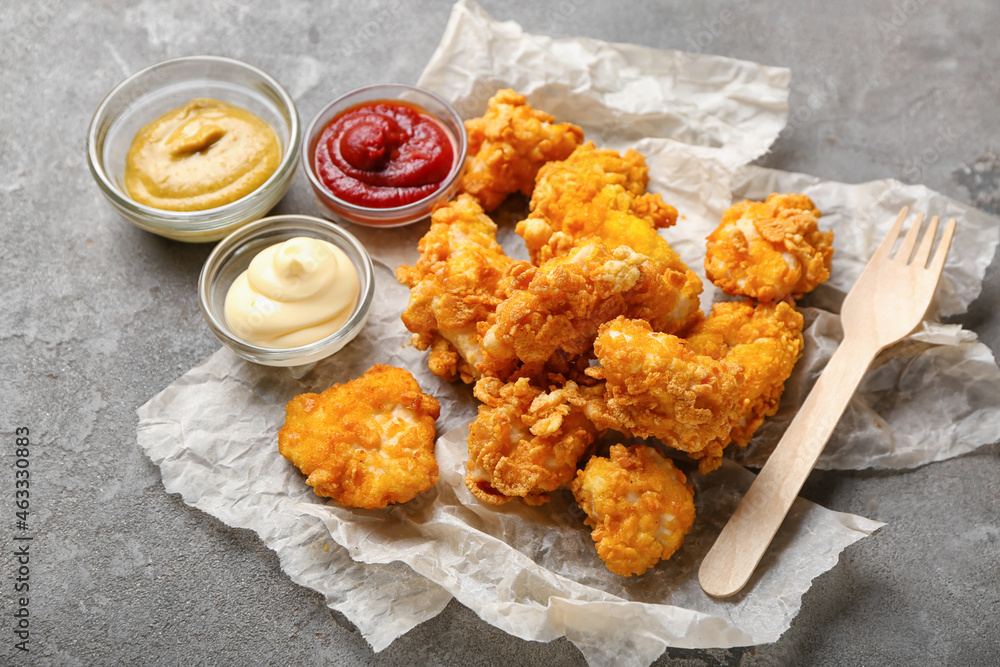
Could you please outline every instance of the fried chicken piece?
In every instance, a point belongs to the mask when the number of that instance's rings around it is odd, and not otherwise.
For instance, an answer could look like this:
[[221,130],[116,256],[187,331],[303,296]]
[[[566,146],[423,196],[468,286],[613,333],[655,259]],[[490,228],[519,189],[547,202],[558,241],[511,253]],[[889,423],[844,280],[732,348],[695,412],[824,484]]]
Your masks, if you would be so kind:
[[821,214],[809,197],[799,194],[771,194],[765,202],[743,201],[729,208],[724,214],[720,226],[708,237],[705,263],[706,277],[728,294],[751,297],[761,301],[777,301],[790,296],[797,299],[829,278],[833,251],[833,231],[819,231],[817,222]]
[[[649,258],[649,262],[642,267],[642,276],[634,289],[626,297],[628,308],[625,313],[628,317],[647,320],[655,330],[673,334],[694,323],[698,316],[703,285],[697,275],[688,268],[666,240],[644,221],[630,214],[617,211],[608,211],[599,223],[594,223],[586,232],[592,235],[577,237],[562,231],[552,232],[544,221],[530,218],[518,225],[518,233],[547,228],[543,235],[546,245],[537,247],[534,262],[542,265],[554,258],[569,254],[574,248],[598,238],[607,248],[616,248],[624,245]],[[526,237],[530,248],[533,243]]]
[[653,261],[644,273],[641,285],[630,294],[628,316],[649,321],[655,330],[673,333],[691,324],[697,315],[702,284],[696,274],[689,269],[656,229],[674,224],[678,211],[663,202],[659,195],[644,193],[648,178],[648,170],[641,154],[630,150],[623,155],[611,150],[597,150],[591,142],[576,150],[567,160],[549,163],[540,170],[531,204],[531,215],[517,225],[516,230],[524,239],[534,264],[539,265],[597,237],[610,249],[624,244]]
[[551,260],[538,267],[522,262],[511,267],[505,279],[505,298],[489,318],[483,340],[485,359],[482,368],[484,373],[507,377],[521,363],[543,363],[559,350],[569,357],[588,353],[601,324],[625,312],[627,306],[626,295],[644,277],[640,268],[648,259],[623,245],[610,251],[597,238],[583,245],[572,249],[568,254]]
[[742,380],[742,367],[732,359],[717,360],[697,352],[684,340],[672,335],[654,332],[647,322],[620,317],[602,326],[595,342],[595,350],[600,366],[587,371],[593,377],[605,380],[606,412],[591,415],[596,427],[612,429],[641,438],[652,437],[697,459],[701,472],[708,472],[718,467],[724,447],[730,442],[730,433],[740,414],[739,384]]
[[466,486],[479,500],[491,504],[502,504],[517,497],[530,506],[549,501],[549,492],[571,482],[580,459],[591,447],[600,432],[586,416],[593,402],[602,402],[603,389],[599,386],[582,386],[571,380],[543,391],[525,376],[507,384],[495,377],[485,377],[475,384],[474,394],[482,402],[477,417],[470,426],[468,441],[469,454]]
[[642,282],[627,297],[629,305],[626,317],[646,320],[656,332],[675,333],[691,325],[700,315],[700,295],[703,289],[701,279],[685,265],[679,256],[662,237],[635,217],[621,212],[610,212],[604,220],[601,237],[608,245],[627,244],[637,252],[650,258],[652,264],[644,270]]
[[531,107],[524,96],[506,88],[497,92],[488,102],[488,109],[483,117],[467,120],[465,124],[468,140],[468,157],[461,185],[462,191],[474,195],[486,211],[494,210],[509,194],[520,191],[526,196],[531,196],[537,172],[546,162],[566,159],[583,140],[583,131],[578,126],[568,123],[556,123],[553,116]]
[[578,239],[599,234],[600,225],[610,211],[627,213],[643,220],[652,228],[669,227],[677,221],[677,210],[665,203],[660,195],[645,192],[648,181],[648,168],[642,155],[631,149],[622,154],[610,149],[598,150],[591,141],[576,149],[567,159],[547,164],[539,170],[531,199],[529,219],[518,224],[518,233],[524,237],[534,260],[534,253],[542,246],[548,243],[548,239],[537,229],[532,229],[533,221],[543,220],[553,232],[563,231]]
[[419,350],[431,350],[428,362],[431,372],[450,381],[460,378],[468,384],[480,376],[476,367],[482,360],[482,338],[476,325],[486,320],[503,298],[500,278],[514,261],[507,257],[496,239],[497,227],[470,195],[460,195],[457,199],[433,212],[431,228],[419,242],[420,258],[414,266],[402,266],[397,269],[396,278],[411,289],[408,306],[402,315],[403,324],[414,334],[410,342]]
[[440,412],[439,401],[422,391],[413,376],[403,369],[377,364],[360,377],[344,384],[336,384],[320,394],[308,393],[294,397],[286,406],[286,420],[278,435],[279,453],[303,472],[317,495],[332,498],[343,505],[367,509],[382,508],[391,503],[402,503],[433,487],[438,482],[438,467],[434,456],[435,422]]
[[611,572],[623,576],[640,575],[660,561],[668,559],[680,548],[695,519],[693,492],[683,473],[651,447],[638,445],[627,448],[617,443],[610,448],[610,458],[592,457],[572,482],[571,488],[579,505],[587,515],[585,523],[591,527],[598,554]]
[[751,301],[715,303],[709,317],[692,328],[685,339],[696,352],[716,359],[739,364],[743,370],[743,382],[739,384],[740,408],[738,420],[732,425],[731,440],[744,447],[767,417],[777,412],[785,381],[790,375],[804,348],[804,340],[802,335],[803,317],[788,302],[764,303],[754,306]]

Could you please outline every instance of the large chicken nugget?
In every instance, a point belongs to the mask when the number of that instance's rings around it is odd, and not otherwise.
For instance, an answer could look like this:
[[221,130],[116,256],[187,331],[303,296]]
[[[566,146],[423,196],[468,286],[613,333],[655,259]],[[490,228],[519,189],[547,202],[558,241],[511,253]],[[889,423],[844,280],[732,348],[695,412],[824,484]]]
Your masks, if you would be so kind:
[[307,393],[294,397],[286,406],[286,421],[278,436],[280,453],[308,476],[307,481],[319,496],[330,497],[344,505],[367,509],[382,508],[391,503],[406,502],[438,483],[438,467],[434,456],[435,422],[440,413],[440,404],[435,398],[422,392],[414,377],[404,369],[376,364],[360,377],[344,384],[334,385],[321,394]]

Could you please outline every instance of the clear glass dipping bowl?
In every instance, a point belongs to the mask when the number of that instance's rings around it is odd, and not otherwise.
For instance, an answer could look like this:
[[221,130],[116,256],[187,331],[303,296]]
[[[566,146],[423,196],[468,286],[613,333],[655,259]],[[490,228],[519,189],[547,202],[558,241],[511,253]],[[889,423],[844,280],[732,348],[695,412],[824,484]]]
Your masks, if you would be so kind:
[[[467,138],[463,122],[452,106],[444,99],[432,92],[406,84],[377,84],[352,91],[336,99],[317,114],[310,123],[303,138],[302,163],[313,189],[319,209],[332,219],[376,227],[395,227],[409,224],[427,217],[438,203],[448,201],[457,193],[467,154]],[[321,181],[315,173],[314,156],[317,141],[325,128],[333,119],[348,109],[364,103],[379,100],[399,101],[415,105],[439,121],[451,138],[456,159],[454,165],[440,188],[429,196],[407,205],[389,208],[370,208],[349,203],[335,196]]]
[[[130,76],[113,89],[98,107],[88,131],[88,160],[91,172],[103,194],[121,215],[140,228],[178,241],[205,242],[219,240],[240,226],[265,215],[286,193],[297,165],[301,139],[301,125],[294,101],[276,80],[261,70],[241,61],[218,56],[191,56],[168,60],[148,67]],[[269,124],[275,132],[282,149],[282,159],[275,173],[254,192],[230,204],[201,211],[169,211],[140,204],[130,198],[123,185],[125,159],[133,138],[138,130],[161,115],[199,97],[214,98],[249,110]]]
[[[298,366],[318,361],[338,351],[359,334],[368,318],[374,295],[374,273],[372,260],[363,245],[352,235],[329,221],[305,215],[283,215],[269,217],[247,224],[234,232],[219,243],[208,257],[200,273],[198,290],[201,309],[207,323],[217,338],[239,356],[255,363],[271,366]],[[231,285],[240,274],[247,269],[252,259],[264,248],[300,236],[305,236],[327,241],[341,249],[350,259],[357,271],[360,285],[360,294],[353,312],[341,329],[315,343],[291,348],[270,348],[249,343],[238,335],[228,324],[225,317],[225,299]]]

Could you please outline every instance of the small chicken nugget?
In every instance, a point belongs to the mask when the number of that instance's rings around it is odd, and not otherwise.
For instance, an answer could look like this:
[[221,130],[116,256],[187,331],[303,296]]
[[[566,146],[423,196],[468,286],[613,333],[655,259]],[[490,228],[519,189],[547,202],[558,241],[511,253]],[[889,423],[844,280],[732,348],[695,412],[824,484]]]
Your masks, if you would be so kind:
[[433,373],[449,381],[460,379],[470,384],[480,377],[477,367],[482,360],[482,338],[476,327],[486,321],[503,299],[501,280],[505,272],[515,261],[507,257],[496,239],[497,227],[472,196],[460,194],[456,199],[434,211],[430,228],[418,245],[421,256],[414,266],[400,266],[396,271],[397,279],[411,290],[408,306],[402,314],[403,325],[414,334],[410,342],[419,350],[431,350],[428,363]]
[[539,170],[530,203],[531,214],[525,225],[519,224],[518,233],[524,237],[533,260],[546,239],[530,229],[532,220],[546,222],[553,231],[562,231],[580,239],[593,235],[600,235],[604,219],[610,212],[625,213],[639,218],[651,228],[669,227],[676,223],[678,211],[663,201],[660,194],[647,193],[648,169],[643,155],[630,149],[623,153],[610,149],[597,149],[592,141],[577,147],[565,160],[549,162]]
[[435,398],[422,392],[414,377],[406,370],[377,363],[360,377],[347,383],[334,385],[321,394],[307,393],[294,397],[286,406],[286,421],[278,435],[280,453],[304,473],[317,495],[332,498],[343,505],[367,509],[383,508],[392,503],[402,503],[431,488],[438,482],[438,467],[434,456],[435,422],[440,413],[440,404]]
[[555,123],[554,116],[532,108],[524,96],[508,88],[497,92],[488,102],[488,109],[483,117],[469,120],[465,123],[469,142],[467,165],[462,181],[462,191],[474,196],[486,211],[491,211],[501,204],[508,195],[518,191],[531,197],[538,169],[548,162],[567,158],[583,140],[583,132],[578,126],[568,123]]
[[729,294],[770,302],[790,297],[797,299],[829,278],[833,251],[833,231],[819,231],[817,221],[821,215],[809,197],[799,194],[771,194],[765,202],[744,201],[734,205],[725,212],[720,226],[708,237],[705,267],[708,279]]
[[581,386],[571,380],[560,386],[551,386],[546,390],[532,385],[528,377],[522,377],[507,384],[496,378],[486,376],[475,385],[475,395],[482,402],[476,419],[470,424],[468,442],[469,459],[466,486],[479,500],[491,504],[503,504],[518,496],[527,505],[539,505],[549,501],[549,492],[568,484],[576,473],[577,463],[586,453],[600,433],[585,415],[593,402],[603,403],[601,387]]
[[711,316],[696,324],[684,338],[696,353],[739,364],[743,370],[743,379],[738,389],[741,398],[738,419],[734,421],[730,438],[740,446],[746,446],[766,418],[777,413],[785,382],[791,374],[804,348],[803,317],[791,304],[784,302],[755,304],[749,300],[742,302],[721,302],[713,305]]
[[683,473],[651,447],[638,445],[627,448],[617,443],[610,448],[610,458],[593,457],[574,479],[571,488],[578,503],[587,515],[585,523],[591,527],[598,554],[611,572],[625,577],[643,573],[661,560],[669,559],[681,546],[694,521],[695,513],[692,490]]

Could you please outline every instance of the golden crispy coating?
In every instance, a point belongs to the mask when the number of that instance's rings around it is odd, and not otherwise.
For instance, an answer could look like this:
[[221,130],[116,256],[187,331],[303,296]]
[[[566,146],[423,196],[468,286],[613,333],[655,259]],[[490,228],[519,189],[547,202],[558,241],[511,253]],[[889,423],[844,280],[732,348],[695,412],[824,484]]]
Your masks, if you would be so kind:
[[496,240],[496,225],[470,195],[460,195],[457,199],[433,212],[431,228],[419,242],[420,260],[413,266],[402,266],[397,269],[396,278],[411,289],[408,306],[402,316],[403,324],[413,333],[412,344],[419,350],[431,349],[428,364],[433,373],[450,381],[460,378],[470,384],[480,376],[475,366],[482,361],[482,339],[476,325],[486,320],[502,299],[501,277],[512,263]]
[[524,96],[506,88],[497,92],[488,102],[488,109],[483,117],[469,120],[465,124],[469,142],[466,170],[461,183],[462,191],[475,196],[486,211],[494,210],[509,194],[520,191],[526,196],[531,196],[539,168],[549,161],[566,159],[583,140],[583,132],[578,126],[567,123],[554,123],[554,117],[531,107]]
[[317,495],[332,498],[343,505],[371,509],[407,501],[434,486],[438,480],[438,468],[434,455],[435,423],[440,411],[439,401],[422,391],[410,373],[403,369],[377,364],[353,381],[332,386],[321,394],[306,393],[293,398],[286,407],[286,422],[278,434],[279,452],[304,473]]
[[569,483],[575,474],[577,463],[594,442],[599,432],[586,416],[593,402],[602,402],[602,388],[581,386],[572,381],[545,390],[533,385],[526,376],[509,383],[491,377],[484,377],[475,385],[475,395],[482,402],[477,417],[470,426],[467,487],[481,501],[492,504],[501,504],[518,497],[531,506],[549,501],[549,492]]
[[[562,231],[576,238],[598,235],[601,222],[611,211],[630,214],[644,221],[652,228],[672,226],[676,221],[677,213],[675,208],[664,203],[660,195],[644,192],[648,182],[648,170],[643,155],[631,149],[622,154],[610,149],[597,150],[592,141],[580,146],[565,160],[548,164],[539,170],[531,200],[529,220],[544,220],[553,232]],[[530,232],[519,225],[518,233],[524,237],[533,256],[537,249],[548,242],[538,231]]]
[[718,360],[699,354],[685,341],[672,335],[654,332],[646,321],[620,317],[602,326],[595,342],[595,351],[601,366],[588,370],[593,377],[606,380],[606,413],[592,416],[598,427],[609,428],[642,438],[653,437],[698,459],[701,472],[713,471],[720,463],[723,449],[730,441],[731,425],[739,419],[741,367],[729,359]]
[[651,260],[638,287],[629,296],[628,317],[647,319],[656,330],[673,333],[691,324],[697,313],[703,284],[655,229],[675,224],[677,211],[663,202],[659,195],[644,193],[649,173],[641,154],[630,150],[623,155],[611,150],[597,150],[591,142],[576,150],[567,160],[550,163],[540,170],[531,204],[531,215],[517,225],[516,231],[524,240],[534,263],[540,265],[554,257],[561,256],[592,238],[598,238],[609,248],[626,245]]
[[714,304],[710,317],[693,327],[685,339],[697,353],[739,364],[743,370],[743,381],[739,386],[741,401],[739,419],[733,424],[731,439],[741,446],[745,446],[766,418],[776,413],[784,386],[803,350],[803,317],[788,302],[764,303],[754,306],[751,301]]
[[675,333],[692,324],[700,315],[700,297],[703,287],[700,278],[686,266],[679,256],[659,234],[634,216],[619,212],[610,212],[604,220],[600,237],[611,247],[621,244],[626,244],[637,252],[650,258],[650,264],[644,267],[642,280],[627,297],[628,308],[625,314],[629,318],[646,320],[654,330],[667,333]]
[[669,559],[681,546],[695,519],[693,492],[683,473],[651,447],[636,445],[627,449],[618,443],[610,448],[610,458],[593,457],[574,479],[571,488],[578,503],[587,515],[585,523],[591,527],[598,554],[611,572],[623,576],[639,575],[663,560]]
[[505,279],[505,298],[487,322],[488,328],[483,337],[484,363],[482,367],[484,373],[507,377],[519,363],[544,363],[558,350],[571,357],[589,352],[601,324],[625,312],[627,305],[625,295],[643,278],[640,268],[648,259],[623,245],[610,251],[596,238],[572,250],[568,254],[551,260],[538,267],[523,261],[511,267]]
[[772,194],[763,202],[744,201],[734,205],[725,212],[720,226],[708,237],[705,267],[708,279],[729,294],[751,297],[761,301],[777,301],[787,297],[798,298],[829,278],[833,249],[833,231],[821,232],[817,223],[820,213],[808,197],[800,194]]

